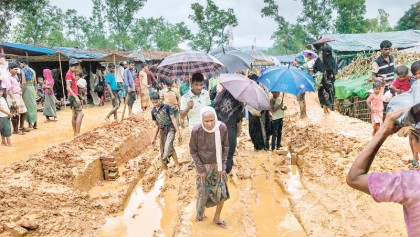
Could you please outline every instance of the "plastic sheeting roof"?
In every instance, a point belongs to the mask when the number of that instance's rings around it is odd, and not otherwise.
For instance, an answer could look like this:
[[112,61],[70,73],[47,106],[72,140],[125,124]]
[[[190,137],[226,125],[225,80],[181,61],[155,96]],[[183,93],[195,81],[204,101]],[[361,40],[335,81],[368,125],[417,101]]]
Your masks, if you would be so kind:
[[56,50],[38,46],[15,43],[4,42],[0,42],[0,47],[3,47],[5,53],[7,54],[22,55],[26,55],[27,52],[29,56],[36,56],[48,54],[56,54],[57,52]]
[[52,47],[55,49],[58,51],[59,51],[68,57],[78,59],[85,59],[98,58],[102,58],[107,56],[107,54],[104,54],[88,50],[81,49],[77,48],[61,47]]
[[330,38],[335,40],[335,41],[327,43],[332,47],[335,52],[353,52],[375,50],[380,50],[380,43],[384,40],[388,40],[392,42],[394,48],[400,49],[414,47],[420,45],[420,30],[408,30],[406,31],[385,32],[375,33],[353,34],[331,34],[323,35],[324,38]]
[[296,54],[292,55],[281,55],[277,57],[278,61],[281,63],[288,63],[293,62],[296,56]]

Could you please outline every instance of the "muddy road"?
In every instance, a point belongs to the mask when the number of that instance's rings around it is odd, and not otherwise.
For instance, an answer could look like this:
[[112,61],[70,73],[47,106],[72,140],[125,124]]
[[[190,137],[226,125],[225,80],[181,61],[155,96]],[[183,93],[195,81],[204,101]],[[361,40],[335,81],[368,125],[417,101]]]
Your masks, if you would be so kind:
[[[0,237],[17,235],[20,230],[28,236],[248,236],[405,236],[405,227],[401,205],[395,204],[376,204],[370,196],[352,190],[345,182],[345,177],[354,159],[370,139],[372,125],[334,113],[324,116],[314,94],[308,94],[308,118],[303,120],[298,119],[296,98],[286,97],[287,110],[284,125],[282,145],[289,147],[293,154],[299,152],[297,165],[291,165],[290,155],[281,155],[264,151],[254,152],[248,135],[246,122],[239,140],[234,169],[229,178],[229,189],[231,197],[225,204],[221,215],[230,228],[223,229],[211,223],[215,209],[207,209],[205,222],[195,223],[195,171],[188,171],[187,165],[190,160],[187,138],[182,144],[177,144],[178,157],[183,164],[181,172],[175,173],[170,169],[163,172],[158,161],[158,147],[149,146],[152,124],[149,112],[141,113],[121,123],[106,123],[102,121],[108,108],[99,109],[84,118],[92,117],[92,129],[73,141],[68,133],[72,129],[65,123],[59,125],[68,132],[59,135],[65,142],[42,142],[34,149],[30,149],[12,164],[8,161],[2,163],[0,174],[0,227]],[[394,136],[385,143],[372,167],[376,171],[392,171],[409,168],[407,161],[410,157],[408,140]],[[100,154],[113,154],[116,158],[120,174],[118,181],[103,181],[99,159]],[[49,141],[49,137],[42,135],[39,139]],[[25,141],[15,139],[18,146]],[[188,137],[188,130],[183,130],[184,137]]]

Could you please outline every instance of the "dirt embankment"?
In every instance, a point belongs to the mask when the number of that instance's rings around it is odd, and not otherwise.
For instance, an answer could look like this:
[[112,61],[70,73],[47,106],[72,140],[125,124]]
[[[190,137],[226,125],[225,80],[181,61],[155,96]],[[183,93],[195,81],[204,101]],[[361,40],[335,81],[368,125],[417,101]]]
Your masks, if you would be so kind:
[[[131,117],[122,123],[112,123],[83,134],[71,141],[51,147],[40,153],[33,156],[27,160],[16,163],[4,168],[0,172],[0,226],[4,226],[6,231],[0,231],[0,236],[17,235],[25,230],[16,226],[24,226],[29,223],[35,230],[28,231],[27,236],[95,236],[98,228],[104,224],[106,216],[117,211],[121,211],[127,192],[116,196],[120,199],[117,205],[108,205],[104,197],[90,195],[87,191],[96,185],[100,184],[102,179],[102,172],[99,158],[101,154],[114,154],[117,158],[119,165],[123,165],[126,160],[136,157],[144,151],[150,138],[151,121],[140,117]],[[130,171],[126,169],[124,177],[118,181],[120,186],[132,186],[132,179],[127,178]],[[125,153],[122,155],[120,149]]]

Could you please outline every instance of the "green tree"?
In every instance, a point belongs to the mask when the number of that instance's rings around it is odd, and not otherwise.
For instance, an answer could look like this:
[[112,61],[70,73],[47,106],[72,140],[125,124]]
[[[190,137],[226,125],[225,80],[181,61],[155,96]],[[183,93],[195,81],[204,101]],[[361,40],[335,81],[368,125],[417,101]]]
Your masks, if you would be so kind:
[[165,51],[179,51],[179,44],[182,42],[191,38],[191,33],[190,31],[184,22],[173,24],[169,23],[162,17],[158,18],[138,19],[137,18],[135,26],[132,30],[132,35],[133,41],[138,49],[145,50],[149,50],[153,49]]
[[19,22],[14,28],[14,37],[17,42],[35,44],[45,44],[52,43],[50,37],[54,33],[55,36],[57,32],[62,32],[63,18],[63,14],[62,10],[54,6],[50,5],[48,0],[39,0],[24,8],[19,16]]
[[395,28],[397,30],[407,30],[411,29],[416,30],[420,30],[420,1],[416,3],[415,3],[410,6],[409,10],[405,12],[403,16],[399,19]]
[[104,0],[104,4],[105,10],[107,14],[107,20],[109,24],[112,39],[119,48],[131,50],[136,46],[130,41],[129,29],[134,26],[132,25],[135,21],[135,14],[143,7],[146,0]]
[[194,36],[190,44],[191,48],[195,50],[204,50],[208,52],[212,49],[214,45],[220,45],[228,43],[228,37],[225,31],[225,28],[230,25],[234,27],[238,25],[237,19],[234,13],[234,10],[230,8],[226,10],[221,9],[211,0],[207,0],[207,4],[208,5],[204,6],[198,3],[194,3],[190,6],[194,14],[189,16],[189,20],[190,19],[197,24],[199,28],[199,32]]
[[386,32],[391,31],[393,30],[389,23],[389,15],[386,11],[382,9],[378,9],[378,12],[379,14],[377,18],[370,19],[366,19],[367,23],[366,30],[369,32]]
[[321,35],[326,33],[330,31],[331,27],[332,9],[332,0],[301,0],[303,7],[302,13],[298,18],[299,23],[303,24],[304,28],[308,33],[314,40],[318,39]]
[[156,31],[157,26],[162,23],[163,23],[163,18],[143,18],[139,19],[136,19],[136,21],[135,26],[131,29],[132,31],[132,39],[135,44],[139,50],[150,50],[155,49],[154,42],[154,35]]
[[285,18],[279,14],[278,5],[272,0],[263,0],[266,5],[261,11],[262,17],[271,17],[278,24],[277,29],[272,36],[275,41],[273,47],[270,51],[271,53],[280,54],[290,54],[294,53],[299,52],[304,49],[306,44],[310,42],[311,40],[308,34],[305,30],[302,25],[298,24],[292,24],[285,20]]
[[86,44],[88,48],[104,49],[109,48],[115,48],[115,45],[110,41],[108,32],[106,29],[108,28],[104,19],[104,14],[105,10],[104,5],[104,0],[92,0],[93,5],[92,12],[91,16],[90,16],[88,21],[80,24],[84,33],[87,38]]
[[33,4],[37,4],[38,0],[2,0],[4,1],[0,1],[0,40],[2,39],[6,39],[8,35],[11,31],[11,22],[13,18],[16,14],[20,14],[24,9],[24,8],[29,7]]
[[369,23],[365,18],[366,9],[366,5],[365,0],[333,0],[333,5],[337,12],[337,19],[335,23],[335,28],[338,33],[366,33]]
[[178,23],[174,25],[168,22],[164,22],[166,23],[160,25],[157,29],[154,36],[154,40],[156,44],[156,49],[163,51],[180,51],[179,44],[184,41],[188,40],[192,38],[191,32],[190,31],[184,22]]

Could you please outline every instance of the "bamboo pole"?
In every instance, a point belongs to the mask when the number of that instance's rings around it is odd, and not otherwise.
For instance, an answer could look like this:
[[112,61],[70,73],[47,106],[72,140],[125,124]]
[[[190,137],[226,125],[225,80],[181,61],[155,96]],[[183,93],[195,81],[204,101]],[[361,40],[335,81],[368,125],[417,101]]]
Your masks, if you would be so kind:
[[65,86],[63,78],[62,70],[61,55],[62,54],[58,53],[59,59],[60,74],[62,85],[63,94],[64,102],[64,106],[66,110],[66,106],[65,97],[66,99],[64,87]]

